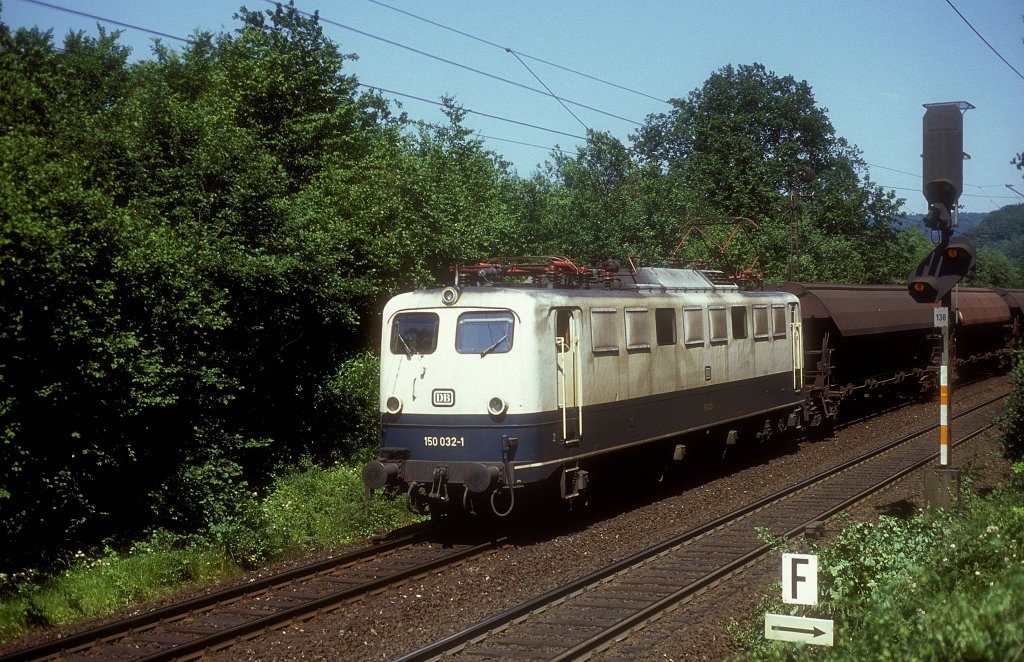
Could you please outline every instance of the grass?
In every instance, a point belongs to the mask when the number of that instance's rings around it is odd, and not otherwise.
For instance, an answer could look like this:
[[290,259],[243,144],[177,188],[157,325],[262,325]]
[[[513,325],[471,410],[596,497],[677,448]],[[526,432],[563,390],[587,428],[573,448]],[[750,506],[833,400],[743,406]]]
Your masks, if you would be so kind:
[[[932,510],[904,519],[881,517],[877,523],[854,524],[845,528],[831,545],[808,550],[819,555],[819,605],[801,610],[781,602],[781,595],[766,596],[754,618],[745,624],[734,624],[732,634],[744,649],[743,660],[1017,660],[1024,659],[1024,480],[1024,462],[1015,467],[1017,478],[983,498],[966,490],[964,508],[948,512]],[[765,640],[762,615],[767,612],[831,618],[835,624],[835,648]]]
[[240,517],[220,524],[201,534],[183,536],[157,530],[125,552],[107,548],[94,556],[79,552],[70,559],[63,574],[43,578],[30,569],[15,576],[0,576],[0,643],[22,636],[30,627],[60,625],[115,612],[122,608],[180,590],[185,587],[239,576],[245,569],[358,540],[415,521],[401,503],[378,499],[366,504],[359,469],[349,466],[322,468],[307,463],[278,478],[266,497],[244,505]]

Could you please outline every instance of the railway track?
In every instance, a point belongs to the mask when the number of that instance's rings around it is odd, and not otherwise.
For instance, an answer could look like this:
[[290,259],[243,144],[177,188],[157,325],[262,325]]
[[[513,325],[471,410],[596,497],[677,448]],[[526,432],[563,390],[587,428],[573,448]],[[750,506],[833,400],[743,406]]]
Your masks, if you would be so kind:
[[[415,662],[449,657],[470,660],[516,659],[570,660],[587,657],[705,589],[759,560],[771,549],[761,532],[792,538],[938,457],[934,432],[938,426],[929,426],[724,516],[594,572],[400,658],[400,662]],[[992,427],[985,410],[1006,396],[999,396],[956,415],[954,431],[966,429],[955,444],[960,444]]]
[[[464,659],[492,659],[539,655],[540,659],[573,659],[595,650],[764,555],[768,548],[757,532],[761,529],[792,537],[803,531],[809,523],[822,520],[931,460],[936,455],[933,425],[642,552],[593,573],[401,658],[407,661],[454,655]],[[31,648],[0,660],[154,660],[195,659],[292,622],[302,621],[356,599],[490,551],[505,542],[504,538],[478,538],[479,543],[445,543],[439,529],[433,526],[353,553],[303,567]],[[1000,396],[957,415],[955,431],[969,427],[963,421],[1005,396]]]
[[131,662],[193,659],[264,631],[293,621],[302,620],[423,574],[480,555],[500,545],[504,539],[496,538],[477,543],[436,542],[445,534],[441,527],[425,527],[420,530],[344,555],[249,582],[245,584],[50,642],[0,658],[0,662],[19,660],[120,660]]

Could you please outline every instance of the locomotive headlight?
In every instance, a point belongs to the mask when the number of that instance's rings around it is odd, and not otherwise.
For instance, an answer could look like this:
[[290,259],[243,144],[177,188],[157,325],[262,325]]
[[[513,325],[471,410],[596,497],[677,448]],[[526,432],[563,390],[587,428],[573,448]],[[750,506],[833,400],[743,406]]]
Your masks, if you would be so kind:
[[402,400],[396,396],[389,396],[386,401],[386,409],[387,413],[393,416],[399,414],[403,408]]
[[455,304],[460,296],[460,292],[457,288],[449,286],[442,291],[441,299],[444,304],[449,306]]
[[488,401],[488,412],[493,416],[500,416],[507,411],[507,403],[501,397],[495,396]]

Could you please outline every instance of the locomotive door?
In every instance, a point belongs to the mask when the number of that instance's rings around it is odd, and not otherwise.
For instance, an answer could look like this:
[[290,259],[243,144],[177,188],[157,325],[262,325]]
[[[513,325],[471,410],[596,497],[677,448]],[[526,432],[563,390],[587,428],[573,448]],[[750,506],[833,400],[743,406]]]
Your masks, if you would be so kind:
[[794,391],[799,391],[803,386],[803,362],[804,356],[803,352],[802,325],[798,304],[791,302],[788,306],[789,326],[791,330],[791,341],[793,384]]
[[579,309],[556,309],[554,333],[556,360],[556,392],[558,411],[560,418],[560,434],[563,442],[578,442],[582,436],[583,426],[582,367],[580,343],[581,314]]

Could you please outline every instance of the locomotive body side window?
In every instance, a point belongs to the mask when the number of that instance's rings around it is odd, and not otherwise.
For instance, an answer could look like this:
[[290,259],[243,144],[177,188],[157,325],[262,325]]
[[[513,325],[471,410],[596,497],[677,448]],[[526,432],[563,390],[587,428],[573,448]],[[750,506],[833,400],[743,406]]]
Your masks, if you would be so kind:
[[619,352],[619,347],[616,319],[618,311],[614,308],[591,308],[591,328],[594,353]]
[[786,338],[788,326],[787,321],[786,309],[784,304],[773,304],[772,310],[774,338]]
[[656,342],[659,346],[672,345],[676,345],[676,325],[675,310],[671,308],[657,308],[655,312]]
[[704,326],[704,316],[702,307],[689,307],[683,309],[684,344],[688,346],[703,346],[705,341]]
[[647,308],[625,308],[625,329],[627,350],[650,349],[651,345],[650,336],[650,322]]
[[767,305],[761,305],[753,306],[753,331],[755,340],[766,340],[770,338],[769,319],[769,311]]
[[416,354],[430,354],[434,352],[437,346],[437,338],[439,323],[439,316],[434,313],[401,313],[395,316],[392,326],[390,349],[393,354],[405,354],[409,356]]
[[734,339],[744,339],[748,336],[747,325],[747,310],[745,306],[733,306],[730,310],[732,321],[732,330]]
[[710,332],[710,339],[711,343],[722,343],[727,342],[728,338],[727,319],[726,307],[722,306],[709,306]]
[[456,351],[461,354],[479,353],[482,357],[492,353],[497,354],[509,352],[512,346],[514,325],[514,320],[511,312],[480,311],[482,312],[464,312],[459,316],[456,331]]

